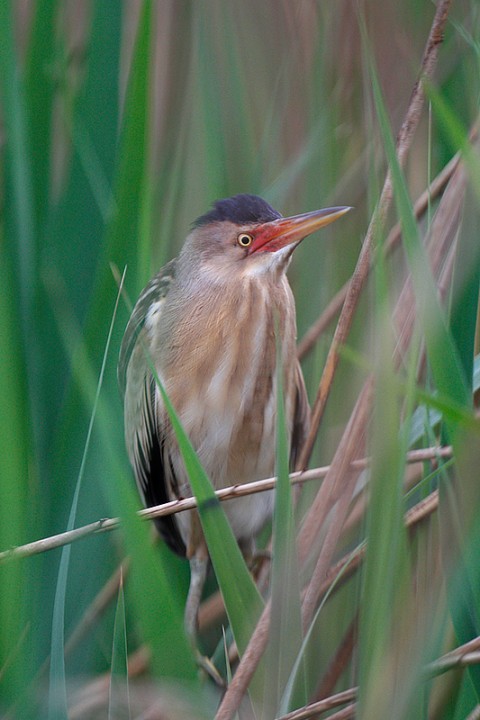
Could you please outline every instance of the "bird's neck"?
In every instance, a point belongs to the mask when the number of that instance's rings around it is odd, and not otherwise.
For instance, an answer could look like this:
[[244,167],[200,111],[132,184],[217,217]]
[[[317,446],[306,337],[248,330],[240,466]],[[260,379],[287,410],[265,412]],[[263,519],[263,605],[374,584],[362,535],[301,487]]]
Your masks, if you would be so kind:
[[296,326],[294,302],[286,276],[282,275],[278,282],[265,282],[265,278],[245,277],[233,287],[231,283],[222,287],[198,286],[197,291],[186,294],[178,293],[167,312],[171,320],[159,338],[159,346],[155,356],[160,358],[164,377],[173,378],[171,391],[180,392],[182,383],[191,392],[197,386],[200,397],[202,392],[201,385],[210,382],[229,387],[236,379],[238,388],[256,374],[270,375],[274,370],[276,351],[276,329],[284,358],[295,357]]

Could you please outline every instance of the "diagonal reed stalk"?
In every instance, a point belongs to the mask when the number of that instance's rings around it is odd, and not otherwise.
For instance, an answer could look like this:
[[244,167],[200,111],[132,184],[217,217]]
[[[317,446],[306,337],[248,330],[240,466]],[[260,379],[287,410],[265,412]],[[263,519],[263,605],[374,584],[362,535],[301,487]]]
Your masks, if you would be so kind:
[[[80,540],[93,534],[113,531],[119,527],[121,521],[117,518],[103,518],[92,523],[64,532],[5,550],[0,553],[0,563],[5,562],[46,552]],[[274,477],[245,484],[240,484],[218,490],[215,494],[220,502],[274,489],[276,481]],[[138,511],[138,516],[143,519],[148,520],[188,511],[197,507],[197,501],[193,496],[180,500],[175,500],[156,506]],[[419,449],[409,452],[406,459],[408,463],[414,464],[438,458],[451,458],[451,448],[446,446]],[[294,485],[324,478],[330,470],[330,465],[290,474],[290,481]],[[369,466],[370,458],[359,458],[352,463],[352,467],[357,471],[363,470]]]
[[[318,528],[322,528],[322,520],[338,499],[335,522],[330,524],[317,562],[315,571],[302,605],[304,626],[308,624],[313,614],[322,578],[332,559],[334,550],[341,532],[342,520],[346,517],[357,476],[350,471],[351,462],[363,453],[366,427],[369,419],[373,381],[369,380],[360,395],[334,457],[331,467],[319,491],[303,524],[298,540],[299,559],[301,563],[305,561],[314,539],[318,537]],[[386,177],[377,207],[368,229],[356,268],[351,280],[332,343],[330,347],[313,409],[311,430],[299,458],[298,467],[305,468],[312,451],[339,360],[339,348],[345,342],[352,324],[354,315],[369,272],[373,236],[384,223],[386,214],[392,200],[393,187],[390,170]],[[420,118],[424,100],[422,78],[433,76],[451,2],[444,0],[437,5],[421,64],[418,79],[413,89],[408,108],[397,139],[396,152],[400,166],[404,163]],[[216,715],[216,720],[230,720],[238,707],[265,648],[268,636],[269,610],[267,605]]]

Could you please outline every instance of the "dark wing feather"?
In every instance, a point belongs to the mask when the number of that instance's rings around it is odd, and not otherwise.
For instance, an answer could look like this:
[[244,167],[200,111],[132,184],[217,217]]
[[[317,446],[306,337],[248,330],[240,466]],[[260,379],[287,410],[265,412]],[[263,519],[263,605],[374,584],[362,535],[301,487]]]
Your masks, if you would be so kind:
[[[135,472],[147,507],[151,507],[166,503],[171,499],[168,495],[166,487],[164,462],[165,458],[162,448],[157,425],[155,421],[154,405],[155,391],[155,380],[151,376],[150,387],[145,386],[145,393],[150,399],[147,405],[147,415],[145,425],[147,429],[148,439],[146,443],[141,443],[137,435],[138,454],[135,466]],[[154,522],[161,536],[171,549],[181,556],[186,556],[186,548],[173,515],[160,518],[154,518]],[[173,468],[170,466],[170,472],[173,477]]]
[[296,390],[295,407],[291,441],[290,464],[292,470],[294,469],[309,431],[311,414],[302,371],[299,363],[297,361],[296,370]]
[[[138,299],[126,328],[120,352],[118,367],[118,377],[120,386],[124,395],[126,445],[138,486],[146,506],[150,507],[167,502],[171,499],[168,495],[165,476],[162,430],[157,424],[155,410],[155,400],[156,386],[146,354],[149,350],[149,336],[144,330],[146,318],[152,305],[156,305],[156,315],[160,316],[163,302],[168,292],[175,275],[175,259],[164,267],[146,287]],[[155,524],[161,535],[172,550],[181,555],[185,555],[186,550],[173,515],[155,519]]]

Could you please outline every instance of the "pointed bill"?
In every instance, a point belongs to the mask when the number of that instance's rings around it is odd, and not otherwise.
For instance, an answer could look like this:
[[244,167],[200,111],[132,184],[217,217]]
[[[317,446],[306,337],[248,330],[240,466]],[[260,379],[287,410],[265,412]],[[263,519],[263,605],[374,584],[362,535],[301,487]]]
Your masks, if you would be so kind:
[[328,225],[343,216],[353,208],[347,206],[326,208],[268,222],[258,227],[255,233],[253,242],[249,249],[249,255],[258,252],[275,252],[291,244],[297,244],[306,237],[319,229]]

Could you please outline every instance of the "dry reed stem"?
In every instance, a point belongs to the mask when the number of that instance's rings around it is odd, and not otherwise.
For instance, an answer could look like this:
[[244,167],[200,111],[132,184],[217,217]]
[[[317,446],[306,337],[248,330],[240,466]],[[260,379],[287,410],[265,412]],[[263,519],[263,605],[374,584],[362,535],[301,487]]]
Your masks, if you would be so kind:
[[351,502],[359,472],[351,468],[351,460],[364,451],[366,429],[368,424],[373,393],[373,378],[369,378],[364,385],[341,439],[329,471],[314,500],[298,536],[298,554],[300,566],[304,567],[318,544],[319,528],[323,531],[328,519],[328,525],[306,593],[302,603],[302,619],[304,631],[308,628],[315,612],[323,579],[331,563]]
[[[322,580],[328,568],[347,516],[356,481],[356,474],[344,471],[349,468],[349,460],[362,450],[364,433],[368,423],[370,400],[373,389],[373,377],[365,385],[345,431],[328,475],[319,491],[299,537],[299,558],[301,563],[306,562],[306,553],[315,547],[315,538],[318,534],[318,528],[323,528],[328,512],[333,512],[335,516],[330,519],[330,524],[303,602],[303,615],[304,629],[307,628],[314,614],[319,596]],[[435,216],[429,237],[430,257],[433,272],[436,277],[455,237],[465,186],[465,172],[463,166],[458,165]],[[395,365],[400,366],[402,355],[407,351],[413,332],[415,299],[409,278],[400,296],[395,313],[395,319],[401,330],[395,351]],[[341,492],[338,491],[339,477],[343,485]],[[334,467],[338,457],[338,468]]]
[[[366,545],[362,545],[347,553],[328,569],[321,587],[319,597],[322,598],[330,591],[336,592],[348,581],[362,563],[366,552]],[[438,509],[438,490],[435,490],[405,513],[405,525],[407,529],[412,529],[432,515]],[[199,619],[200,630],[204,626],[213,623],[221,613],[226,611],[219,591],[205,601],[200,608]]]
[[[429,678],[460,667],[466,667],[480,662],[480,636],[435,660],[424,668],[425,675]],[[355,699],[359,689],[354,687],[307,705],[278,718],[276,720],[306,720],[314,715],[326,712],[338,705]],[[350,712],[356,708],[353,703],[339,712]],[[353,715],[343,715],[336,713],[329,718],[353,717]],[[351,625],[347,634],[352,630]]]
[[[466,173],[463,163],[458,163],[435,214],[425,242],[433,277],[437,279],[437,287],[444,266],[448,266],[448,256],[455,243],[466,186]],[[399,298],[394,314],[394,322],[396,327],[400,329],[395,350],[399,361],[408,348],[413,331],[415,315],[415,297],[410,275],[406,281]],[[439,294],[444,291],[445,280],[450,278],[450,274],[447,272],[442,282],[442,290],[438,286]]]
[[[350,281],[339,320],[328,354],[312,412],[312,420],[310,432],[300,454],[297,469],[305,469],[308,464],[339,361],[339,348],[347,339],[365,282],[369,274],[371,249],[374,235],[383,224],[393,196],[392,177],[388,170],[378,204],[370,222],[357,265]],[[412,91],[406,114],[397,137],[396,149],[399,165],[403,166],[419,121],[424,101],[424,93],[422,87],[423,78],[431,79],[435,68],[438,54],[438,48],[442,40],[450,6],[452,0],[440,0],[436,8],[435,14],[422,59],[419,76]]]
[[303,720],[311,717],[316,714],[324,713],[340,705],[351,701],[356,698],[357,692],[357,688],[351,688],[349,689],[317,702],[309,704],[309,705],[284,715],[276,720]]
[[[318,493],[300,536],[300,560],[302,560],[302,539],[307,549],[313,546],[316,527],[321,527],[330,509],[334,507],[335,517],[329,529],[312,576],[304,603],[304,622],[306,627],[314,612],[322,577],[328,566],[348,513],[356,477],[351,471],[345,484],[345,476],[341,469],[341,464],[346,463],[361,447],[364,430],[368,423],[368,415],[374,378],[370,377],[365,385],[356,408],[353,412],[335,457],[339,456],[339,473],[335,475],[333,465]],[[453,191],[449,186],[435,217],[436,222],[432,226],[437,232],[430,232],[430,259],[435,277],[455,235],[454,229],[458,223],[459,211],[464,189],[464,181],[456,182],[452,180]],[[410,279],[407,278],[395,311],[395,318],[401,330],[394,354],[395,366],[400,366],[402,355],[407,351],[413,332],[415,315],[414,311],[415,301]],[[340,495],[337,491],[337,478],[343,478],[344,486]],[[459,169],[458,177],[464,178],[463,168]],[[357,450],[353,450],[353,442],[359,443]],[[306,527],[310,518],[309,533]]]
[[442,656],[432,665],[439,664],[446,664],[450,663],[452,668],[458,660],[460,658],[480,651],[480,635],[471,640],[455,648]]
[[[347,338],[366,278],[369,272],[371,247],[375,231],[383,222],[392,198],[392,178],[388,171],[376,211],[371,220],[355,271],[352,277],[323,372],[312,413],[312,425],[298,462],[298,468],[305,469],[309,460],[339,360],[339,347]],[[422,60],[419,77],[413,89],[408,108],[397,139],[397,155],[399,163],[403,165],[421,114],[424,98],[421,82],[423,77],[431,78],[436,64],[438,47],[442,40],[451,0],[440,0],[437,6]],[[268,621],[263,620],[261,628],[259,623],[250,640],[246,652],[224,697],[216,716],[216,720],[230,720],[237,709],[255,671],[266,645],[265,631]],[[361,443],[360,423],[354,424],[355,432],[349,443],[347,437],[341,445],[347,456],[341,457],[338,449],[333,462],[334,470],[328,474],[319,492],[326,494],[322,487],[328,482],[334,487],[338,481],[333,472],[350,464]],[[302,610],[304,622],[312,612],[312,603],[314,596],[318,596],[317,588],[318,582],[330,561],[326,552],[322,552],[315,571],[315,584],[309,593],[308,604],[304,603]],[[318,526],[313,512],[319,505],[315,501],[303,527],[298,550],[307,555],[305,541],[311,533],[311,528]],[[370,391],[364,389],[361,402],[357,404],[358,417],[364,414]],[[334,536],[337,531],[331,523],[329,530],[330,550],[333,545]]]
[[356,716],[356,710],[357,706],[356,703],[352,703],[343,709],[329,716],[329,720],[353,720]]
[[330,697],[336,686],[339,679],[348,665],[356,643],[356,639],[358,631],[359,615],[359,610],[357,610],[354,615],[338,646],[332,661],[320,682],[317,689],[314,694],[316,701]]
[[[350,280],[347,281],[331,300],[319,317],[306,332],[297,347],[297,356],[301,360],[311,351],[319,337],[339,313],[345,300]],[[457,153],[440,172],[428,187],[420,196],[414,204],[414,213],[417,221],[423,216],[432,200],[436,199],[444,190],[457,167],[460,159],[460,153]],[[387,255],[398,247],[402,236],[400,223],[397,223],[390,232],[385,244]]]
[[[307,519],[311,518],[310,535],[305,535],[305,549],[313,545],[314,523],[317,518],[317,527],[322,529],[328,513],[333,513],[323,544],[302,605],[304,632],[308,628],[313,618],[320,595],[322,582],[330,564],[348,514],[356,480],[355,474],[351,472],[346,476],[342,473],[335,476],[334,470],[335,460],[340,455],[339,466],[353,457],[361,446],[364,429],[367,425],[371,394],[373,390],[373,378],[370,378],[364,387],[358,404],[352,415],[332,464],[331,483],[329,473],[318,493]],[[429,236],[429,254],[434,276],[438,275],[441,266],[455,241],[465,189],[466,177],[463,165],[458,165],[435,216]],[[401,334],[396,346],[394,356],[395,366],[399,366],[403,355],[408,349],[413,333],[415,318],[415,297],[411,284],[411,280],[407,278],[404,289],[397,304],[395,317],[401,328]],[[344,486],[340,495],[335,488],[338,478],[343,478]],[[299,541],[299,555],[302,562],[302,532]],[[325,486],[331,484],[324,494]],[[357,442],[357,451],[353,446]]]
[[[364,559],[366,551],[366,545],[364,544],[345,555],[328,569],[319,593],[319,597],[323,598],[335,582],[335,590],[338,590],[351,577],[361,564]],[[409,530],[429,517],[438,507],[438,490],[435,490],[429,495],[405,513],[405,525]]]
[[[362,522],[367,506],[367,495],[365,486],[355,498],[355,502],[350,510],[343,529],[343,534],[347,535]],[[414,472],[411,474],[407,472],[404,487],[406,492],[412,489],[420,479],[424,472],[424,463],[418,463],[418,466],[412,463],[409,467]],[[438,468],[438,463],[431,459],[432,469]]]
[[[314,615],[321,592],[322,582],[330,564],[348,514],[357,476],[351,471],[346,475],[340,471],[341,463],[347,462],[360,448],[368,421],[371,395],[373,391],[373,377],[369,377],[361,393],[357,407],[353,412],[334,459],[331,469],[318,493],[307,519],[311,518],[309,533],[303,527],[299,540],[299,556],[301,562],[306,560],[302,550],[314,546],[315,520],[318,528],[323,528],[328,513],[334,513],[329,526],[302,604],[304,632],[308,628]],[[429,254],[433,272],[436,276],[455,238],[465,186],[465,173],[463,167],[459,165],[436,214],[429,238]],[[396,366],[400,364],[402,356],[407,350],[413,334],[415,298],[410,280],[408,277],[395,310],[395,319],[402,329],[395,349],[394,358]],[[336,489],[338,478],[342,478],[344,486],[340,495]],[[336,457],[339,457],[339,473],[335,476],[334,467]],[[357,451],[353,448],[357,442]]]
[[[465,187],[466,175],[463,166],[456,163],[454,172],[434,219],[429,236],[430,257],[433,273],[437,275],[446,255],[447,259],[442,278],[442,288],[451,276],[452,254],[450,246],[455,238]],[[304,618],[304,628],[308,627],[320,597],[323,593],[321,581],[327,569],[340,533],[334,531],[328,533],[318,558],[316,567],[303,602]],[[396,349],[396,364],[399,364],[402,351],[406,351],[412,335],[414,316],[414,297],[410,282],[408,278],[397,305],[396,320],[403,330]],[[349,509],[352,487],[352,483],[348,482],[337,503],[332,525],[343,528],[345,518]],[[325,512],[332,506],[335,495],[330,487],[330,495],[322,500],[312,514],[317,516],[318,528],[323,526]],[[361,556],[356,556],[355,568],[363,558],[363,552]],[[307,537],[306,542],[307,547],[313,543],[313,537]],[[345,435],[351,439],[351,430],[347,429]],[[364,418],[359,418],[360,425],[364,422]],[[317,497],[319,501],[322,489]],[[320,510],[324,507],[323,516]]]
[[[461,646],[455,650],[427,665],[424,669],[424,674],[426,678],[431,678],[452,670],[480,664],[480,638],[478,637],[464,645]],[[467,651],[465,647],[469,645],[473,645],[479,649]]]
[[[115,530],[121,526],[120,518],[104,518],[73,530],[46,537],[35,541],[0,552],[0,563],[42,553],[77,541],[93,534]],[[222,501],[270,490],[275,488],[276,478],[272,477],[250,483],[240,484],[217,490],[215,495]],[[197,506],[196,498],[192,497],[169,502],[138,511],[139,517],[145,520],[150,520],[156,517],[162,517],[190,510]],[[450,458],[452,451],[450,446],[426,448],[409,452],[406,459],[407,463],[414,463],[439,457]],[[302,472],[297,472],[290,474],[291,484],[299,484],[312,480],[324,478],[329,472],[330,466],[323,466]],[[369,466],[370,458],[362,458],[355,461],[351,466],[356,470],[362,470]]]
[[[358,625],[358,611],[357,611],[345,633],[315,695],[317,699],[327,698],[334,689],[339,678],[347,666],[355,647]],[[327,573],[327,578],[321,589],[320,596],[324,597],[338,577],[341,578],[336,582],[334,590],[338,590],[353,574],[363,562],[366,552],[366,544],[364,546],[344,557]],[[437,489],[409,510],[405,516],[405,526],[410,529],[416,526],[437,510],[439,497]]]
[[[362,548],[352,551],[331,567],[322,587],[322,596],[332,589],[334,593],[347,581],[358,568],[363,561],[366,549],[364,545]],[[420,502],[405,514],[405,526],[410,528],[424,520],[438,508],[438,491],[434,491],[431,495]],[[130,678],[143,674],[148,668],[150,658],[147,646],[143,646],[130,655],[128,661],[128,674]],[[82,689],[81,697],[90,697],[92,693],[96,695],[96,702],[102,703],[108,694],[110,673],[105,673],[101,678],[97,678],[89,685]],[[480,637],[442,657],[446,659],[452,657],[461,652],[465,654],[470,653],[480,648]],[[337,705],[329,703],[342,696],[342,692],[337,696],[325,697],[321,700],[326,703],[325,711]],[[75,707],[78,712],[77,717],[82,717],[81,709],[82,705],[77,703]],[[103,699],[99,695],[102,687],[105,695]],[[264,621],[268,631],[268,618]],[[313,704],[308,708],[317,706]],[[222,602],[220,596],[218,601]]]
[[[336,591],[349,579],[362,563],[366,552],[366,544],[359,548],[350,552],[329,569],[320,590],[319,597],[323,597],[334,585]],[[255,633],[258,637],[256,644],[250,642],[240,664],[245,666],[247,672],[250,666],[249,662],[256,659],[259,646],[263,653],[268,640],[269,614],[269,602],[265,608],[259,621]],[[438,490],[436,490],[408,511],[405,515],[405,523],[407,528],[411,528],[429,517],[438,507]],[[222,709],[223,701],[214,720],[222,720],[230,716],[219,714],[229,711],[228,707]],[[234,683],[238,672],[238,668],[230,686]]]

